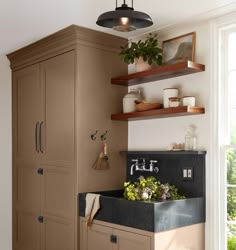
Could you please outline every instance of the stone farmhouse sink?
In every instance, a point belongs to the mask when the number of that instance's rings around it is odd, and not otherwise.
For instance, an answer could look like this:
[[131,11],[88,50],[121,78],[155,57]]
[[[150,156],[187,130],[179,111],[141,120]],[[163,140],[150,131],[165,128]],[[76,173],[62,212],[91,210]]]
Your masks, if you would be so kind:
[[[181,227],[205,222],[205,201],[204,197],[190,198],[179,200],[157,201],[153,202],[133,201],[128,201],[123,198],[123,190],[115,190],[111,191],[95,192],[100,194],[100,204],[101,208],[96,215],[94,219],[116,224],[153,232],[159,232],[173,229]],[[81,193],[79,196],[79,215],[83,217],[85,216],[85,201],[86,193]]]

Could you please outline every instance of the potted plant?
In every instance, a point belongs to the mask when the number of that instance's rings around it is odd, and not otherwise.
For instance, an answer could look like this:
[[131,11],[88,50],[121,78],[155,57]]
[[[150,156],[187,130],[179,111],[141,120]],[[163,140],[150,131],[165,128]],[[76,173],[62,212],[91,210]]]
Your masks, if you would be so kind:
[[149,36],[144,41],[140,40],[136,43],[135,42],[131,42],[121,47],[121,50],[120,55],[125,63],[130,64],[131,64],[135,63],[136,71],[138,72],[150,69],[151,68],[152,68],[154,64],[161,65],[162,61],[162,53],[161,55],[162,50],[158,46],[157,34],[151,35],[153,34],[149,34]]

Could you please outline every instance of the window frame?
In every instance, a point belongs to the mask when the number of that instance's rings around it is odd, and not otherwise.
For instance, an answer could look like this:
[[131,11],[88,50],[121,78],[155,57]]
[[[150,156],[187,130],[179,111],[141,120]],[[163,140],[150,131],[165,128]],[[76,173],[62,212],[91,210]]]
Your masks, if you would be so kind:
[[206,179],[207,177],[206,190],[206,213],[205,236],[206,240],[205,249],[210,250],[224,250],[226,245],[225,234],[226,203],[221,201],[225,196],[224,181],[226,172],[226,168],[220,167],[225,164],[225,159],[223,156],[225,148],[222,145],[222,139],[220,131],[224,130],[222,123],[222,104],[221,106],[222,98],[222,67],[222,58],[225,52],[222,46],[223,33],[224,33],[236,27],[236,12],[232,12],[232,13],[210,20],[210,35],[209,44],[210,52],[209,50],[210,59],[208,69],[210,73],[209,117],[210,120],[209,125],[209,141],[207,158]]

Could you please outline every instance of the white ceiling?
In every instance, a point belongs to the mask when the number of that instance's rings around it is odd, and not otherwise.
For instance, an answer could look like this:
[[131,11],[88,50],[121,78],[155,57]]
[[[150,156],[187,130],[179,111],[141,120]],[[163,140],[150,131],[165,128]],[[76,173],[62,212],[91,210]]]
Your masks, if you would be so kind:
[[[119,36],[133,37],[143,33],[164,28],[178,22],[182,22],[191,18],[216,11],[232,6],[226,10],[232,10],[235,6],[236,0],[148,0],[134,0],[134,6],[135,10],[145,12],[151,16],[155,24],[149,28],[127,33],[122,33],[99,27],[95,23],[98,16],[103,12],[115,9],[115,0],[36,0],[0,0],[0,34],[1,38],[0,45],[0,54],[5,54],[13,51],[32,42],[72,24],[75,24],[115,34]],[[129,6],[132,0],[126,0]],[[118,0],[120,6],[123,0]]]

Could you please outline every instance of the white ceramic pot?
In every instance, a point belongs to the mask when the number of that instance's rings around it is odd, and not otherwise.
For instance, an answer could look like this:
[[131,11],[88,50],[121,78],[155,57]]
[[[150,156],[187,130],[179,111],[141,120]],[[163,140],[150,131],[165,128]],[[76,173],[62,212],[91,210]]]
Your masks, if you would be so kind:
[[153,65],[149,65],[147,61],[144,61],[142,57],[138,57],[140,58],[135,58],[135,68],[136,72],[140,72],[152,69],[153,67]]
[[123,101],[123,113],[135,112],[136,111],[135,102],[134,102],[135,100],[142,101],[141,94],[140,96],[140,91],[136,89],[131,89],[129,93],[124,96]]
[[193,96],[186,96],[182,97],[182,105],[185,106],[195,106],[195,99],[197,99]]
[[174,97],[178,97],[178,88],[165,88],[163,91],[163,100],[164,108],[169,108],[169,98]]

